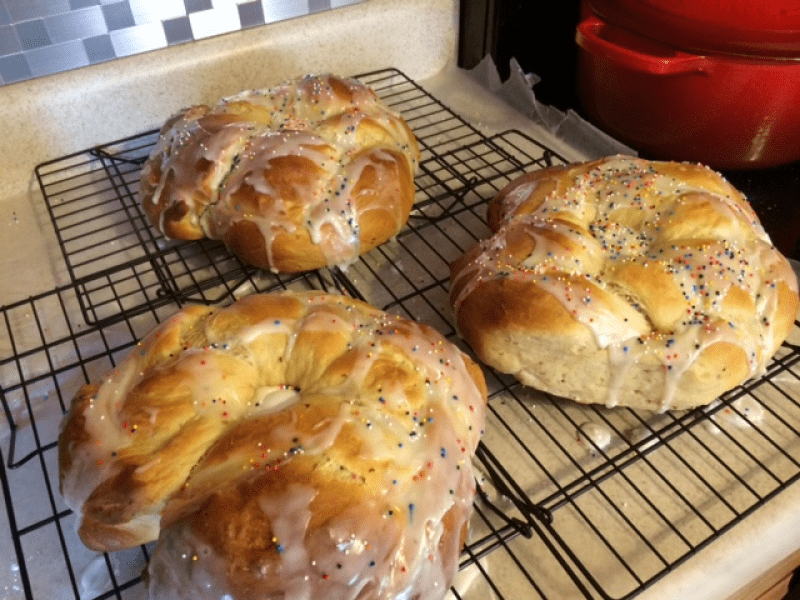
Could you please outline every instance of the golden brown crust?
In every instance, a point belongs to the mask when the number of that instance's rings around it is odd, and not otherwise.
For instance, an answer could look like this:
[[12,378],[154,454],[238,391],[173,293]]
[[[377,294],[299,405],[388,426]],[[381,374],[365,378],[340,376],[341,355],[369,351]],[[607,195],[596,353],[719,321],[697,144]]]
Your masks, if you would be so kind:
[[250,91],[222,100],[216,107],[194,106],[173,116],[165,123],[158,141],[142,171],[140,193],[143,208],[155,227],[169,237],[188,240],[206,237],[223,240],[232,252],[246,262],[272,271],[293,272],[335,265],[345,265],[398,233],[407,220],[414,201],[414,175],[420,152],[413,134],[401,117],[387,108],[369,88],[353,80],[326,75],[299,79],[262,91]]
[[745,198],[716,173],[697,164],[649,162],[627,157],[613,157],[603,160],[544,169],[524,175],[501,190],[488,208],[488,223],[497,232],[451,265],[451,296],[458,330],[484,362],[530,385],[577,401],[660,410],[704,405],[761,371],[791,330],[798,309],[797,282],[789,262],[774,249]]
[[344,598],[386,597],[387,591],[447,589],[454,574],[471,508],[474,481],[470,463],[481,433],[487,392],[480,368],[434,330],[342,296],[287,292],[249,296],[226,308],[187,307],[157,328],[101,383],[83,388],[72,403],[59,440],[60,483],[66,502],[81,515],[79,533],[86,544],[96,550],[115,550],[159,539],[147,576],[151,598],[222,597],[228,593],[239,600],[260,599],[283,591],[287,598],[301,597],[300,588]]

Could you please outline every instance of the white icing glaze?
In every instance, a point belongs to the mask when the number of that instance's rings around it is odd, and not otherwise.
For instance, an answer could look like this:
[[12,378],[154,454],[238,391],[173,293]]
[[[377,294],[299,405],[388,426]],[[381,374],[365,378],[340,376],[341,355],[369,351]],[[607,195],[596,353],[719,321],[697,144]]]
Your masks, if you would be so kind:
[[528,199],[537,187],[537,182],[527,182],[513,189],[507,196],[505,206],[508,206],[507,213],[514,213],[521,203]]
[[93,598],[99,596],[111,587],[111,579],[106,561],[104,556],[97,556],[85,569],[80,577],[80,598]]
[[[189,208],[195,224],[201,226],[197,217],[203,207],[196,207],[198,199],[203,205],[217,202],[216,190],[228,173],[226,166],[245,146],[254,130],[249,124],[237,123],[218,124],[210,130],[202,120],[209,115],[199,108],[189,110],[168,130],[160,137],[150,155],[161,157],[160,166],[161,174],[150,201],[156,205],[162,202],[184,202]],[[163,188],[170,179],[175,179],[174,197],[162,199]],[[208,161],[209,172],[187,168],[195,164],[201,159]],[[202,191],[206,186],[211,193],[208,197],[203,197]],[[144,168],[149,174],[152,164],[147,162]],[[202,183],[207,176],[208,186]],[[163,229],[163,222],[158,225]]]
[[577,320],[587,326],[594,335],[598,347],[607,348],[613,345],[618,347],[628,341],[636,338],[641,330],[637,322],[627,321],[620,315],[611,311],[607,306],[593,298],[590,288],[581,289],[552,276],[543,275],[535,280],[538,286],[547,291],[561,302]]
[[[755,399],[749,396],[743,396],[731,402],[730,407],[724,407],[713,412],[705,423],[707,429],[712,433],[716,434],[721,433],[717,424],[723,424],[732,425],[740,429],[749,428],[755,425],[760,425],[765,419],[765,410],[762,404]],[[718,400],[709,405],[708,410],[716,409],[722,403]]]
[[627,438],[631,445],[636,445],[640,451],[644,451],[654,446],[660,442],[659,437],[649,428],[645,426],[641,426],[631,429],[628,433]]
[[608,426],[602,423],[591,421],[587,421],[579,426],[577,430],[577,439],[586,446],[591,454],[595,454],[599,451],[605,450],[610,445],[612,437],[612,433]]

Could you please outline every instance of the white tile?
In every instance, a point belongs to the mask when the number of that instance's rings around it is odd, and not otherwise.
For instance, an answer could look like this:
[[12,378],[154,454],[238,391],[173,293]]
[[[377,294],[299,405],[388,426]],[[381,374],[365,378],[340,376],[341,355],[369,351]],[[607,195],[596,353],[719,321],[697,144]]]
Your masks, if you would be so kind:
[[89,61],[85,49],[81,40],[74,40],[28,51],[24,53],[30,66],[32,74],[37,77],[69,70],[88,65]]
[[130,7],[136,24],[140,25],[157,22],[178,17],[186,16],[185,6],[183,0],[130,0]]
[[229,6],[217,9],[212,9],[190,14],[189,16],[192,32],[195,40],[197,40],[241,29],[237,8],[234,4]]
[[160,22],[155,22],[110,32],[111,40],[115,52],[118,57],[127,56],[160,48],[166,47],[167,43],[163,27]]
[[310,14],[309,4],[308,0],[262,0],[262,4],[266,23],[274,22],[288,19]]

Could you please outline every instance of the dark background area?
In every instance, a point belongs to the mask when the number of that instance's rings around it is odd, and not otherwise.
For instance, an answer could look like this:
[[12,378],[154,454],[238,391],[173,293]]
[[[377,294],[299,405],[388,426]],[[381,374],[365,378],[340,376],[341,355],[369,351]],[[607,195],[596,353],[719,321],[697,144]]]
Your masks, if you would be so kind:
[[517,59],[524,71],[536,73],[542,80],[534,87],[539,100],[562,110],[578,108],[576,73],[577,59],[577,47],[574,41],[575,28],[579,21],[580,9],[579,0],[555,0],[548,2],[525,0],[461,0],[461,36],[459,42],[459,67],[468,68],[475,66],[486,54],[491,54],[503,79],[508,78],[510,58]]

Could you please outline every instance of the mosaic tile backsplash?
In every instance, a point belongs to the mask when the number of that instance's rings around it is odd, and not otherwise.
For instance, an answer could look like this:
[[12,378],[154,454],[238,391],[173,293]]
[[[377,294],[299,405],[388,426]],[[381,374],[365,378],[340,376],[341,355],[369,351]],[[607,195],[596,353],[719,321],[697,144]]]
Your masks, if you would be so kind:
[[0,0],[0,85],[13,83],[165,47],[358,3],[365,0]]

